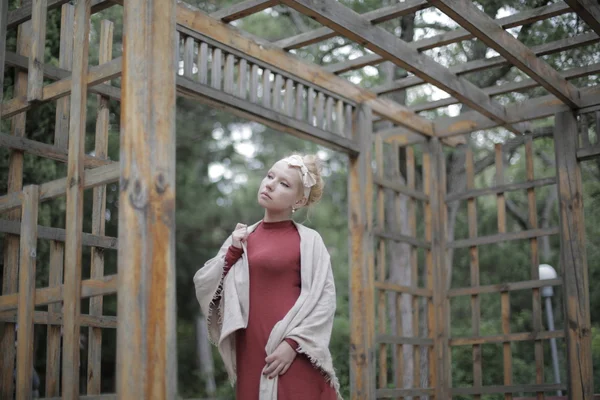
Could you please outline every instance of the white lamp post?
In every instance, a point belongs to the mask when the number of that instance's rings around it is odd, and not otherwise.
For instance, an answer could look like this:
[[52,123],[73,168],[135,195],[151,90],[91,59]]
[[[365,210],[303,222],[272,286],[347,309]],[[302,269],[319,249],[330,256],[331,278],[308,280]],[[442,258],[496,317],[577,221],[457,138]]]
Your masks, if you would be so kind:
[[[545,299],[545,304],[548,328],[549,331],[555,331],[553,312],[551,298],[553,295],[553,286],[545,286],[541,288],[541,294]],[[555,338],[551,338],[550,341],[551,351],[555,381],[556,385],[560,383],[560,375],[558,361],[557,347]],[[540,264],[538,268],[540,281],[541,280],[557,279],[557,274],[554,268],[547,264]],[[562,397],[562,391],[558,390],[557,395]]]

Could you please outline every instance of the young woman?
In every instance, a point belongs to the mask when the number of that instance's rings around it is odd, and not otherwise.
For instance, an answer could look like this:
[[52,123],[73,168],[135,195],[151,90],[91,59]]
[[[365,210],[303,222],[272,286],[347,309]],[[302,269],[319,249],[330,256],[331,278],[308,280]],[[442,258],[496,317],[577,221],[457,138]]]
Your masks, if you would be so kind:
[[194,276],[196,295],[203,312],[207,317],[211,341],[218,347],[232,384],[236,383],[236,400],[332,400],[341,399],[338,382],[332,363],[329,345],[336,305],[335,289],[329,254],[318,232],[292,221],[291,216],[297,209],[316,203],[322,195],[323,183],[317,157],[293,155],[277,162],[271,167],[262,181],[258,193],[258,202],[265,210],[264,219],[249,227],[239,223],[215,257],[207,262]]

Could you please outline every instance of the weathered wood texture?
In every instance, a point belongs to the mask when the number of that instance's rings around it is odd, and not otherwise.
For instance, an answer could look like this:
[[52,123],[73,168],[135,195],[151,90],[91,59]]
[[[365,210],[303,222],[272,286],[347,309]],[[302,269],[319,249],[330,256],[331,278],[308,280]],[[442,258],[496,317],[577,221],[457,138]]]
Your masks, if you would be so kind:
[[600,5],[596,2],[595,4],[593,1],[585,0],[566,0],[566,3],[577,13],[579,17],[583,19],[590,28],[600,35]]
[[583,210],[583,190],[579,163],[576,158],[578,132],[576,116],[571,112],[567,111],[556,114],[554,134],[560,215],[560,261],[564,283],[565,323],[567,350],[568,395],[570,400],[591,398],[593,387],[589,285],[587,260],[585,244],[585,228]]
[[[0,0],[0,55],[1,59],[4,60],[5,55],[6,49],[7,21],[8,11],[8,0]],[[5,65],[4,61],[0,62],[0,116],[1,114],[2,105],[4,94],[4,75]]]
[[373,198],[373,192],[371,164],[372,134],[371,110],[368,106],[358,105],[355,113],[354,130],[353,134],[360,147],[359,155],[350,158],[348,182],[350,246],[350,305],[351,321],[350,344],[350,371],[351,395],[353,400],[375,398],[375,370],[374,325],[373,260],[372,212]]
[[120,398],[173,399],[177,394],[175,280],[175,226],[175,139],[176,57],[175,2],[129,0],[124,3],[124,56],[122,80],[121,140],[120,145],[121,179],[119,202],[119,251],[118,255],[119,277],[117,346],[120,350],[117,355],[117,392]]
[[87,105],[87,88],[90,10],[90,0],[81,0],[76,3],[74,13],[73,66],[70,112],[67,176],[68,185],[66,191],[66,218],[65,227],[66,233],[64,271],[64,302],[63,306],[64,320],[62,370],[62,386],[63,398],[67,400],[79,398],[80,338],[81,276],[83,213],[84,160],[85,148],[85,129]]

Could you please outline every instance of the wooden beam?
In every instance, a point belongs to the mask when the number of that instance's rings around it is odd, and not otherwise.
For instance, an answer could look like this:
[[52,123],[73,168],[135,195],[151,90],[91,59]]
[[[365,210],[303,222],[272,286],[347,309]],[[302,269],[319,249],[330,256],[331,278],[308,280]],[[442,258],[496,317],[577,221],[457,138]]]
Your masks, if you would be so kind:
[[[90,327],[107,329],[108,328],[116,328],[117,322],[117,316],[96,316],[84,314],[81,314],[80,323],[82,327]],[[59,330],[62,326],[63,322],[62,314],[40,311],[33,311],[33,324],[52,326],[57,327]],[[0,322],[17,322],[17,313],[13,311],[4,311],[0,313]]]
[[213,18],[218,19],[225,23],[240,19],[276,5],[279,2],[276,0],[247,0],[209,14]]
[[[0,0],[0,57],[4,60],[5,59],[6,47],[7,25],[8,4],[8,0]],[[4,94],[3,96],[5,62],[3,61],[0,64],[0,114],[1,116],[2,105]]]
[[[527,79],[520,81],[507,84],[490,86],[482,89],[490,96],[495,96],[513,92],[518,92],[534,88],[539,86],[539,83],[531,79]],[[573,79],[599,73],[600,71],[600,63],[594,64],[582,67],[572,68],[561,73],[562,76],[566,79]],[[452,97],[444,99],[411,106],[408,107],[416,112],[426,111],[459,103],[459,101]]]
[[568,5],[576,12],[579,17],[583,19],[590,28],[600,36],[600,3],[589,0],[565,0]]
[[176,6],[174,1],[126,0],[124,4],[124,58],[123,62],[120,147],[121,181],[119,192],[119,248],[118,258],[119,280],[118,290],[117,369],[117,395],[124,399],[173,399],[177,397],[176,303],[175,294],[175,116],[176,94]]
[[564,292],[565,318],[568,323],[564,325],[566,336],[567,354],[568,396],[569,400],[592,398],[593,392],[592,350],[588,269],[586,251],[585,226],[583,204],[583,190],[580,165],[576,157],[579,136],[576,116],[570,110],[557,113],[555,117],[554,142],[559,199],[560,223],[560,261]]
[[[11,29],[31,19],[32,13],[32,1],[24,1],[22,6],[8,13],[8,28]],[[109,0],[91,0],[91,13],[94,14],[119,3],[117,1]],[[47,0],[47,9],[49,10],[60,7],[71,0]]]
[[45,51],[46,33],[47,7],[47,0],[32,0],[32,19],[33,33],[29,57],[28,82],[27,101],[38,101],[42,100],[43,76],[43,64]]
[[[570,7],[560,0],[559,2],[550,5],[528,10],[495,20],[505,29],[535,22],[541,20],[564,14],[571,11]],[[409,45],[419,51],[423,51],[474,38],[473,34],[462,28],[458,29],[409,43]],[[368,65],[380,64],[384,60],[379,54],[369,54],[355,59],[324,66],[328,71],[336,73],[341,73],[360,68]]]
[[374,301],[373,251],[374,241],[372,234],[373,223],[372,219],[373,199],[373,189],[371,163],[372,141],[372,128],[371,111],[368,106],[360,104],[355,112],[355,119],[353,137],[359,142],[361,150],[358,156],[350,158],[348,181],[350,248],[350,310],[351,320],[350,343],[350,391],[352,400],[367,399],[375,398],[375,353],[374,332],[375,328]]
[[[427,0],[408,0],[403,2],[364,13],[360,14],[372,23],[376,24],[407,15],[411,14],[428,7]],[[302,47],[337,36],[338,33],[327,27],[322,27],[317,29],[299,34],[285,39],[282,39],[274,43],[278,47],[288,50]]]
[[[538,56],[550,54],[596,43],[600,41],[600,37],[595,32],[589,32],[584,34],[532,47],[531,50]],[[450,67],[450,71],[459,75],[481,71],[505,65],[509,63],[504,57],[499,56],[489,58],[476,60]],[[381,85],[372,89],[376,93],[380,94],[393,92],[397,90],[402,90],[425,83],[424,80],[416,76],[409,76],[409,77],[397,80],[389,85]]]
[[[197,9],[187,4],[179,2],[177,6],[177,23],[184,28],[197,32],[219,43],[227,44],[222,46],[224,49],[231,48],[287,72],[291,75],[299,78],[331,92],[343,99],[348,99],[356,103],[373,100],[370,105],[381,110],[387,108],[391,103],[377,99],[377,95],[330,73],[324,71],[322,67],[302,61],[270,43],[254,38],[250,38],[244,33],[209,16]],[[385,118],[393,118],[392,122],[406,127],[412,130],[433,137],[433,131],[431,123],[425,119],[413,113],[409,113],[400,115],[387,113]],[[395,106],[397,110],[406,110],[406,107],[396,103]]]
[[[73,58],[74,17],[74,6],[70,4],[66,4],[62,6],[61,14],[60,46],[59,51],[59,67],[65,70],[65,73],[69,75],[72,68]],[[70,96],[65,96],[57,100],[56,104],[55,121],[55,127],[54,144],[61,149],[68,149],[68,137],[69,129],[68,122],[70,119]],[[54,393],[55,389],[49,392]],[[47,77],[45,70],[44,76]]]
[[[534,120],[550,116],[569,109],[563,102],[552,95],[548,95],[542,97],[531,99],[521,103],[513,104],[507,106],[508,123],[515,123]],[[496,122],[492,121],[476,112],[471,111],[454,117],[442,117],[434,120],[436,134],[442,137],[446,137],[469,133],[475,131],[489,129],[499,126]],[[581,101],[584,107],[595,105],[600,103],[600,86],[585,88],[581,90]]]
[[428,57],[422,54],[394,35],[379,27],[371,25],[366,19],[340,3],[331,0],[319,2],[315,2],[308,0],[282,0],[283,3],[313,18],[350,39],[359,43],[397,65],[435,85],[459,99],[466,104],[497,122],[504,125],[506,116],[504,107],[491,99],[479,88],[470,82],[453,74],[449,70]]
[[432,4],[473,34],[480,40],[492,48],[533,79],[572,108],[580,107],[579,90],[567,81],[555,70],[543,60],[536,57],[534,53],[526,46],[507,32],[496,22],[469,0],[427,0]]

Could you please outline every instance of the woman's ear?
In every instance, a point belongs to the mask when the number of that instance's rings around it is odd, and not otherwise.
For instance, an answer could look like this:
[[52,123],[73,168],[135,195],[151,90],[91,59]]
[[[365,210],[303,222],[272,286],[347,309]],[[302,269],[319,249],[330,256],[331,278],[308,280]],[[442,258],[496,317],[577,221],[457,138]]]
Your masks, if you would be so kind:
[[301,199],[296,202],[297,208],[303,207],[307,202],[308,200],[304,195]]

